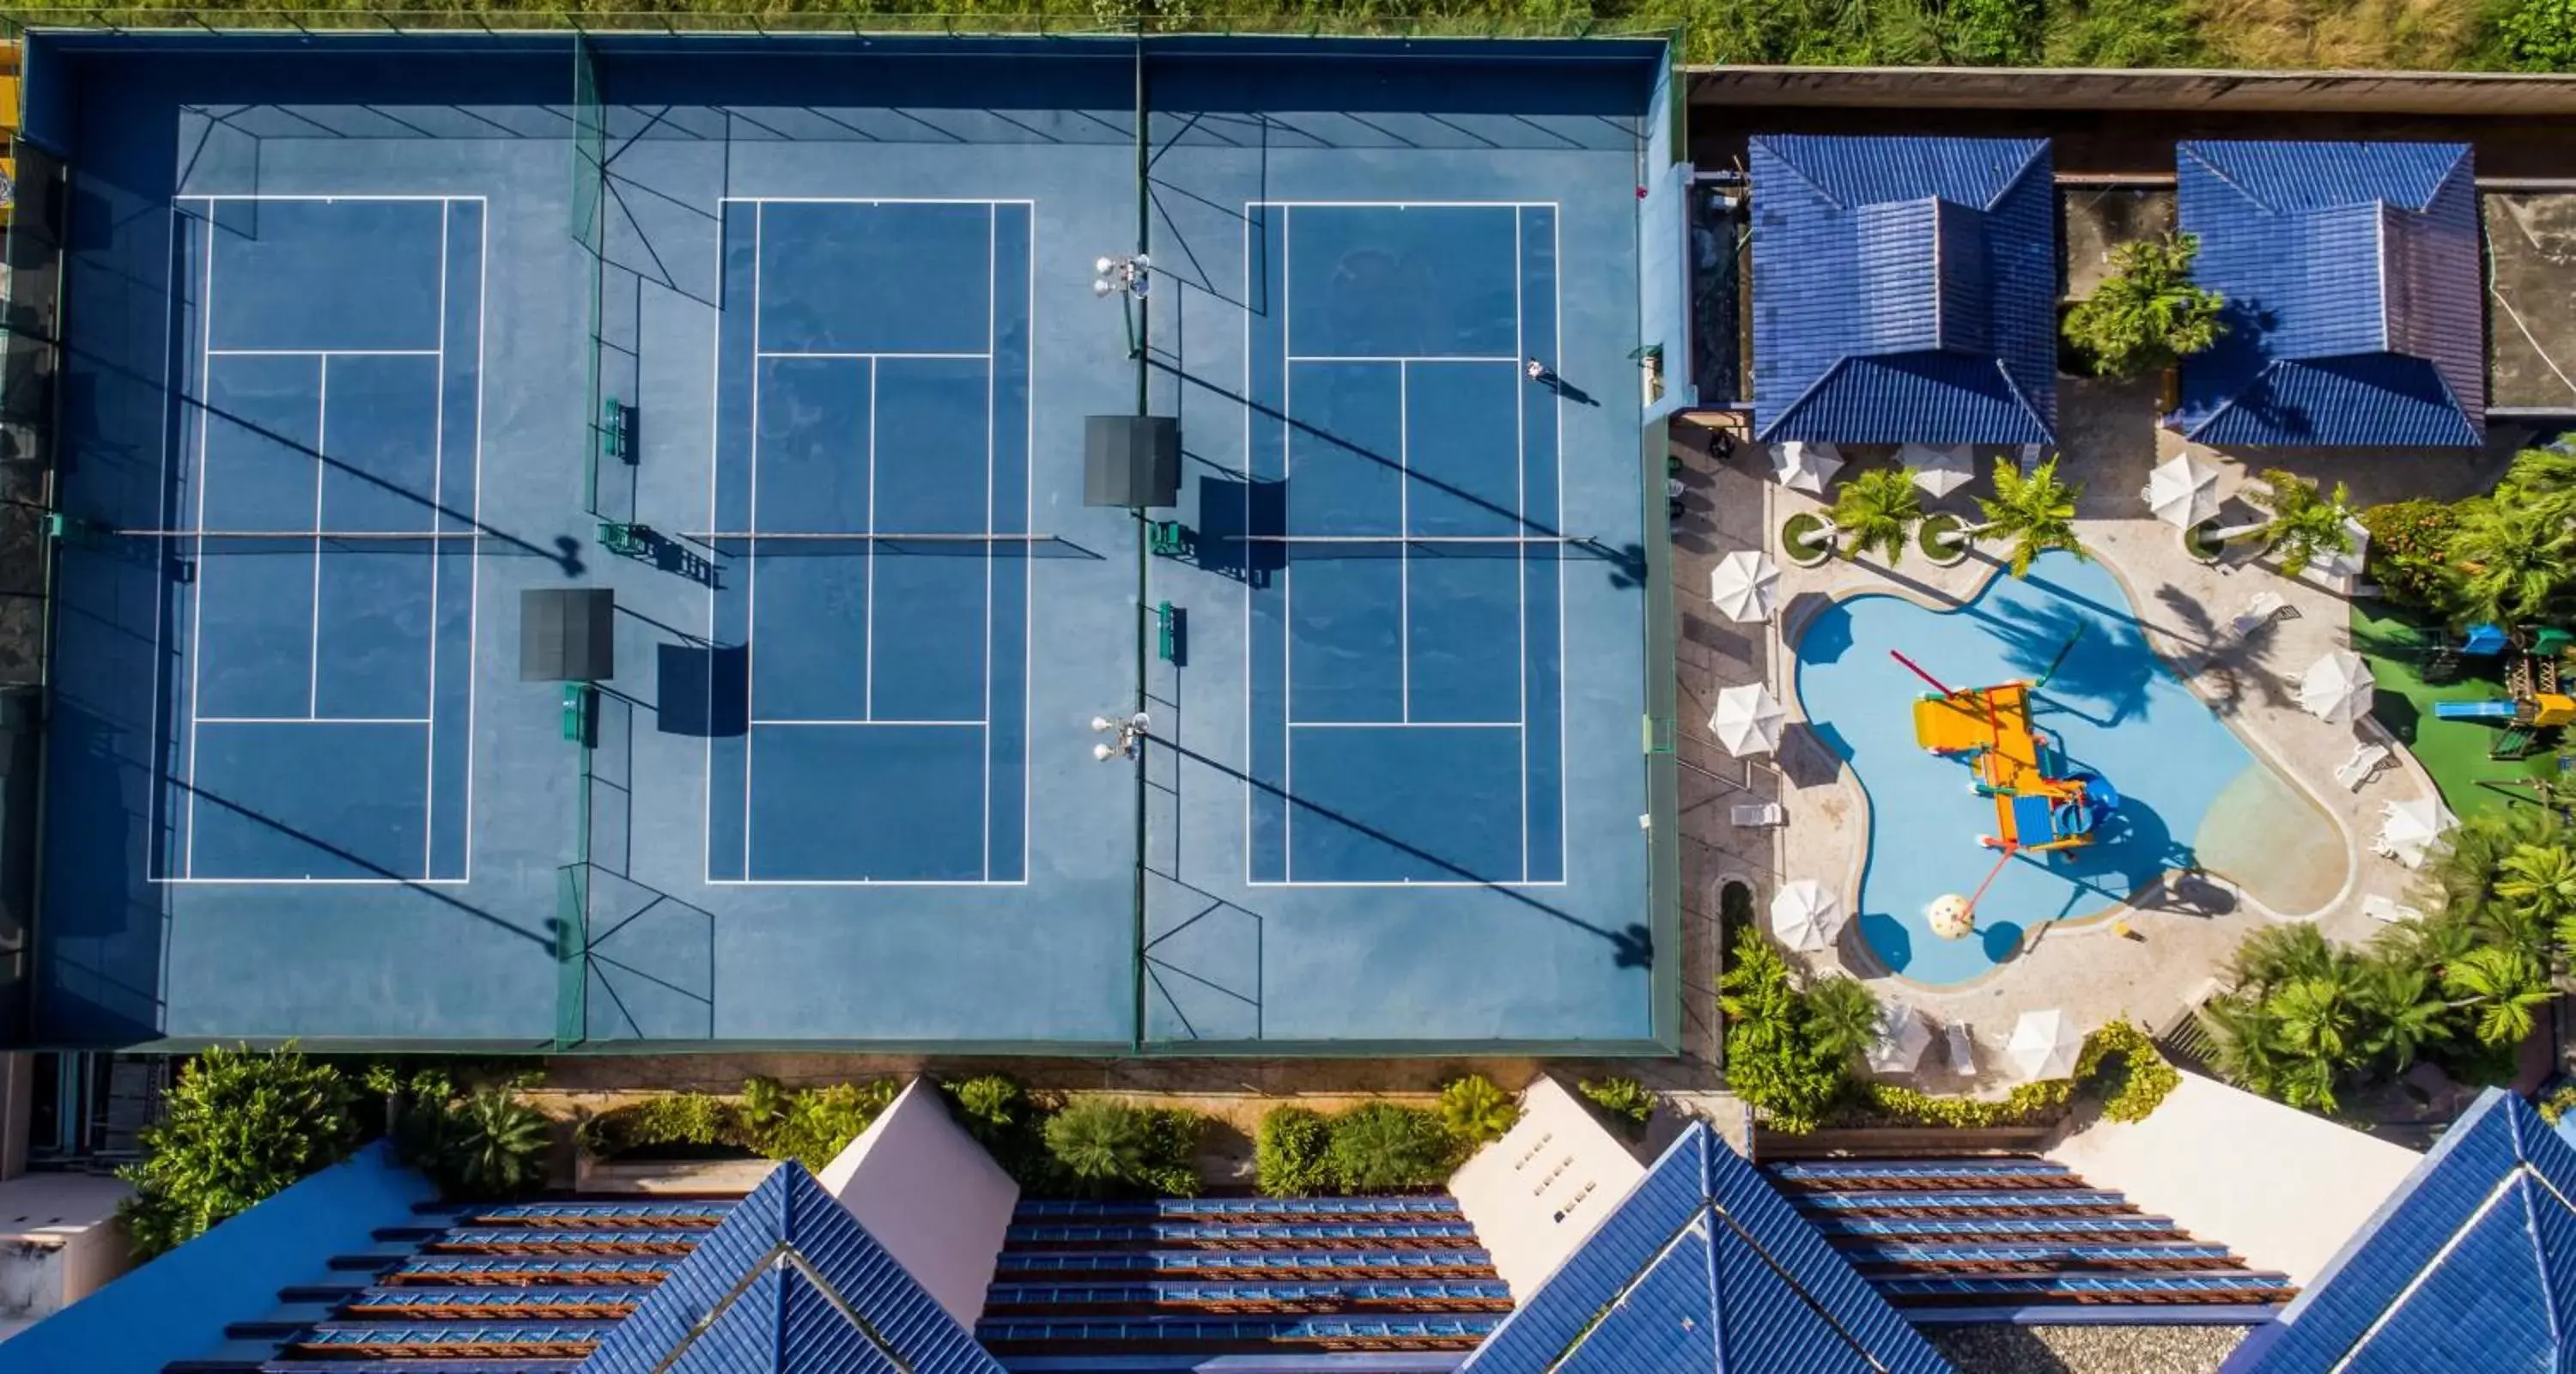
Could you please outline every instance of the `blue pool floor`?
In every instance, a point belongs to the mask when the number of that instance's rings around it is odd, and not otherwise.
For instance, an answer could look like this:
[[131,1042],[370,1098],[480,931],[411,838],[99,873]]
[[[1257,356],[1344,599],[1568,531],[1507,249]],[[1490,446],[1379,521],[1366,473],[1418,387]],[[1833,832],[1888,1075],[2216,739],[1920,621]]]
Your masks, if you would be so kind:
[[[1971,602],[1941,612],[1889,594],[1852,597],[1817,614],[1796,638],[1797,693],[1819,743],[1850,764],[1868,799],[1868,859],[1848,946],[1856,939],[1889,971],[1921,983],[1946,986],[1974,979],[2007,962],[2048,922],[2105,914],[2171,871],[2196,868],[2203,824],[2217,798],[2250,769],[2267,767],[2153,652],[2120,583],[2103,567],[2054,552],[2039,559],[2024,582],[2000,574]],[[1978,904],[1976,934],[1954,942],[1931,936],[1922,912],[1938,895],[1974,893],[1998,857],[1977,839],[1995,831],[1994,802],[1975,793],[1967,765],[1929,754],[1915,744],[1911,704],[1930,687],[1890,656],[1900,651],[1950,688],[1962,689],[2053,675],[2034,696],[2035,724],[2058,737],[2071,760],[2100,772],[2124,800],[2097,843],[2077,850],[2014,856]]]

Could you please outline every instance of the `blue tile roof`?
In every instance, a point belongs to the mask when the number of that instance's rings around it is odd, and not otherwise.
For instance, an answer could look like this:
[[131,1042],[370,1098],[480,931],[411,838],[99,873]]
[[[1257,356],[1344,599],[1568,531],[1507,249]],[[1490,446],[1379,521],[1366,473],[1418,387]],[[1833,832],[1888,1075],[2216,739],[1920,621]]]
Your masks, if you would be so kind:
[[2011,444],[2053,441],[2055,421],[2055,224],[2049,147],[2045,140],[1760,136],[1752,140],[1756,427],[1762,440]]
[[2275,1325],[2258,1333],[2224,1367],[2228,1374],[2378,1374],[2443,1369],[2566,1369],[2576,1358],[2576,1149],[2553,1133],[2520,1098],[2492,1088],[2453,1127]]
[[867,1371],[903,1369],[912,1374],[1001,1374],[1000,1367],[803,1168],[793,1161],[781,1164],[716,1227],[582,1363],[579,1374],[798,1374],[811,1370]]
[[2183,142],[2178,146],[2179,226],[2201,238],[2195,280],[2227,296],[2227,333],[2213,349],[2184,361],[2176,427],[2195,440],[2215,444],[2474,446],[2483,441],[2485,396],[2483,306],[2472,151],[2464,144],[2396,143]]
[[1462,1365],[1461,1374],[1790,1374],[1875,1370],[1893,1374],[1937,1374],[1950,1368],[1755,1171],[1701,1125],[1695,1125],[1664,1154],[1586,1242]]

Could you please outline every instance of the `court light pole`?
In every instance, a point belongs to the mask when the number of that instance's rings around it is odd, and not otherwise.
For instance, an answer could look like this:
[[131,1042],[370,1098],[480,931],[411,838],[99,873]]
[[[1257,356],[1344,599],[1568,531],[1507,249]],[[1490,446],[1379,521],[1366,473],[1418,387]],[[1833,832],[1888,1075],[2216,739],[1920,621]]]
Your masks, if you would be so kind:
[[1096,297],[1120,296],[1130,360],[1141,359],[1143,352],[1136,316],[1138,304],[1149,294],[1152,265],[1150,257],[1141,251],[1133,254],[1100,257],[1095,262],[1095,278],[1091,287]]

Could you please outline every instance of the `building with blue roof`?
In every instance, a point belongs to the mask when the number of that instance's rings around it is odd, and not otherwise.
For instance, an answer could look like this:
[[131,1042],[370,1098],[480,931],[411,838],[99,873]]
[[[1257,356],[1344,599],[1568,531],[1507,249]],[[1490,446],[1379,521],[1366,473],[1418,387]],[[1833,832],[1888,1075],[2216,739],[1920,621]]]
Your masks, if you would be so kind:
[[2576,1363],[2576,1152],[2519,1096],[2489,1088],[2277,1322],[2257,1330],[2222,1368],[2222,1374],[2394,1374],[2438,1370],[2556,1370]]
[[1704,1123],[1694,1123],[1650,1168],[1645,1177],[1549,1279],[1461,1366],[1461,1374],[1648,1374],[1724,1370],[1731,1374],[1869,1369],[1894,1374],[1936,1374],[1951,1367],[1753,1168],[1724,1145]]
[[1755,428],[1758,439],[1858,443],[2011,444],[2053,442],[2056,426],[2054,309],[2057,287],[2053,186],[2048,142],[2040,139],[1758,136],[1750,141],[1753,217]]
[[2486,396],[2479,229],[2471,148],[2450,143],[2182,142],[2177,148],[2179,227],[2201,241],[2194,279],[2226,296],[2225,334],[2213,348],[2182,363],[2180,407],[2170,422],[2191,440],[2215,445],[2474,446],[2483,443]]

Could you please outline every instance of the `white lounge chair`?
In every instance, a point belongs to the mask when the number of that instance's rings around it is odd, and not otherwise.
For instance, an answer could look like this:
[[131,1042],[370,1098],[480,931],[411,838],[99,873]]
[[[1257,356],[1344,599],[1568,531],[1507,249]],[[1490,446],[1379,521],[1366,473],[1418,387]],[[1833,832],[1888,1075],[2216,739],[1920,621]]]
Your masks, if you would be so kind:
[[1766,802],[1755,804],[1740,804],[1731,808],[1731,823],[1740,828],[1758,828],[1777,827],[1785,824],[1785,812],[1779,803]]
[[2365,897],[2362,906],[2364,914],[2378,921],[2391,924],[2406,920],[2421,918],[2423,914],[2419,909],[2384,896],[2373,895]]
[[1953,1022],[1945,1027],[1943,1032],[1946,1056],[1951,1071],[1958,1076],[1972,1076],[1977,1072],[1969,1026],[1965,1023]]
[[2378,743],[2365,742],[2357,744],[2350,758],[2334,770],[2335,778],[2350,790],[2357,791],[2391,759],[2391,750],[2386,746]]
[[2295,613],[2282,597],[2275,592],[2265,591],[2251,598],[2246,608],[2232,619],[2227,628],[2230,637],[2240,641],[2276,620]]

